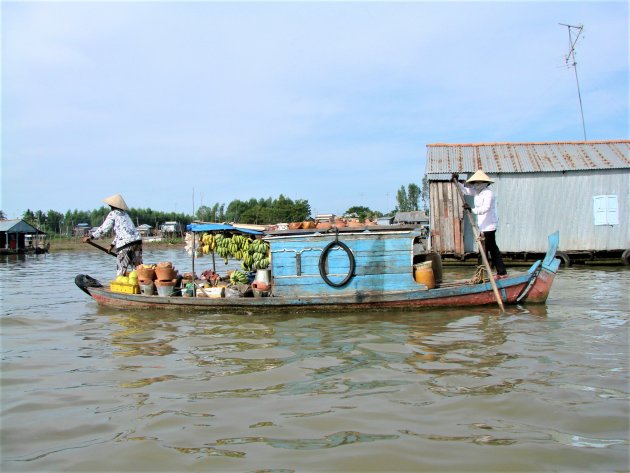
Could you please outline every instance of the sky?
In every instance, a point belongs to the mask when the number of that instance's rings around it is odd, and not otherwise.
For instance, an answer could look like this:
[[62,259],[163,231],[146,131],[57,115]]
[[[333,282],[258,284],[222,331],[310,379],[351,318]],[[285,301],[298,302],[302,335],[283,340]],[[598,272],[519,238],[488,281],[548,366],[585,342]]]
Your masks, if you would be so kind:
[[569,50],[569,29],[559,23],[585,27],[574,48],[587,140],[629,139],[629,9],[627,1],[496,2],[292,1],[269,2],[55,1],[3,0],[0,8],[2,36],[1,85],[1,209],[8,218],[18,218],[27,210],[91,210],[103,206],[102,199],[119,192],[131,207],[190,214],[201,205],[283,196],[308,201],[313,213],[343,214],[350,206],[363,206],[386,213],[395,208],[397,190],[411,183],[422,185],[428,143],[582,141],[584,137],[575,72],[565,61]]

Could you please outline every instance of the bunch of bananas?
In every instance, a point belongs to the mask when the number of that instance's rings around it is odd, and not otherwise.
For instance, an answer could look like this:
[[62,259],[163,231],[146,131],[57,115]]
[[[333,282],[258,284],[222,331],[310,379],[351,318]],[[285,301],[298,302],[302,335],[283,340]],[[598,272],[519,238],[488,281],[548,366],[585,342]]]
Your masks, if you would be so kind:
[[200,247],[203,254],[208,254],[216,249],[216,243],[214,235],[210,233],[204,233],[201,239],[201,243]]
[[247,275],[244,271],[238,270],[234,270],[230,275],[230,282],[233,284],[247,284],[249,283],[249,279]]
[[257,269],[265,269],[269,266],[270,262],[270,248],[268,243],[262,240],[254,240],[250,246],[250,250],[247,256],[250,257],[244,260],[250,268]]
[[224,259],[224,261],[227,265],[228,258],[231,257],[238,260],[242,260],[245,252],[246,252],[249,245],[249,240],[245,237],[241,235],[226,236],[221,234],[215,235],[215,245],[217,254]]
[[232,258],[237,260],[241,260],[241,267],[243,271],[250,271],[254,269],[266,269],[270,263],[270,255],[269,244],[262,240],[252,240],[242,235],[235,235],[215,234],[206,233],[202,236],[200,246],[198,250],[200,254],[207,254],[214,251],[223,259],[225,264],[228,264],[228,258]]

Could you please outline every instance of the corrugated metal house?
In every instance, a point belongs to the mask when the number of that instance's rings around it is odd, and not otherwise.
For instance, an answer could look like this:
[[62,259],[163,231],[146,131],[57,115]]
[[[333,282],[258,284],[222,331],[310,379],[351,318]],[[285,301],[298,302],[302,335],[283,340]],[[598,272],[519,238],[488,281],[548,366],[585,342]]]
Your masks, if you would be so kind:
[[476,251],[474,237],[464,217],[460,198],[450,179],[452,172],[460,172],[460,179],[464,178],[482,168],[495,182],[492,186],[496,194],[499,219],[497,242],[503,253],[544,253],[547,243],[546,236],[556,230],[560,230],[560,249],[574,259],[588,259],[599,253],[625,255],[626,262],[630,245],[630,140],[534,143],[432,144],[427,146],[426,174],[429,181],[432,248],[441,254],[459,256]]

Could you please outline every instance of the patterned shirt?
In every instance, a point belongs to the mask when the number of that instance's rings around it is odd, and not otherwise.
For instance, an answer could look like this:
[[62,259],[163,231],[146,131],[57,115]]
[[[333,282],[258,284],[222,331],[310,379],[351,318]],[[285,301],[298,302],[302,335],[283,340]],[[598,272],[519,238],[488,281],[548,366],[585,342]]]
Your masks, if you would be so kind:
[[118,249],[126,245],[137,241],[141,241],[141,237],[128,214],[120,209],[113,209],[107,216],[102,225],[95,230],[90,232],[91,238],[98,239],[113,228],[115,235],[113,242],[113,244],[117,250]]

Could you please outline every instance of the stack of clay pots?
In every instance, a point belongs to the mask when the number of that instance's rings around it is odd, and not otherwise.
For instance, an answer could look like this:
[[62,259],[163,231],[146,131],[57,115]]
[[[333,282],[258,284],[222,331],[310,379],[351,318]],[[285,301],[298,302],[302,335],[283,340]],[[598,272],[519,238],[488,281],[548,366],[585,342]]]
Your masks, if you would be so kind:
[[154,280],[156,279],[155,266],[153,265],[145,265],[141,264],[136,267],[136,271],[139,285],[140,285],[141,293],[145,295],[153,295],[155,291]]
[[170,295],[173,293],[173,289],[177,281],[177,271],[170,262],[161,262],[156,265],[155,270],[156,278],[155,283],[159,295]]

